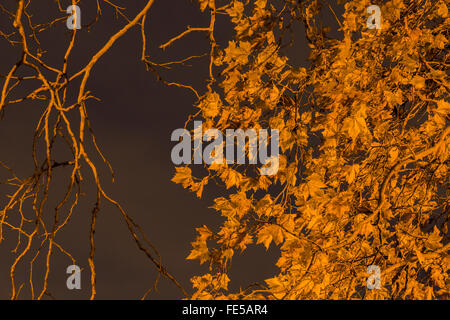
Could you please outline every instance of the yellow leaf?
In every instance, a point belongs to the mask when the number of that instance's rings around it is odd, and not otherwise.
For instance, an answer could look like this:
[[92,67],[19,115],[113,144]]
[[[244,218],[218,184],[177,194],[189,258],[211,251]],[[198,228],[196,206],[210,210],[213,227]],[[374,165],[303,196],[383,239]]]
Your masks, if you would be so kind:
[[344,120],[343,125],[343,130],[348,132],[349,135],[353,140],[357,140],[356,139],[360,133],[366,130],[366,123],[364,118],[360,116],[354,115],[355,116],[351,116]]
[[200,198],[201,198],[204,187],[208,182],[208,177],[204,177],[201,182],[190,182],[192,183],[190,189],[191,191],[196,192],[197,197]]
[[233,186],[239,186],[242,176],[240,173],[230,168],[228,168],[224,170],[220,177],[225,182],[227,190]]
[[355,178],[359,172],[359,164],[355,164],[351,166],[350,166],[348,171],[347,172],[347,180],[349,184],[354,183],[352,182],[356,179]]
[[417,76],[414,76],[411,82],[415,88],[419,90],[425,87],[425,79],[423,77],[419,76],[415,75]]
[[202,12],[205,10],[209,3],[209,0],[198,0],[200,4],[200,8]]
[[278,277],[273,277],[275,278],[266,279],[265,281],[269,287],[275,290],[280,289],[278,288],[283,287],[283,283],[280,281]]
[[326,187],[326,186],[322,181],[322,179],[319,174],[315,173],[313,173],[310,177],[309,175],[308,182],[306,183],[307,191],[308,189],[308,194],[312,196],[313,197],[321,194],[321,189]]
[[222,273],[218,278],[218,283],[220,287],[226,290],[228,290],[228,284],[230,280],[226,273]]
[[395,162],[396,161],[398,157],[399,151],[397,147],[395,147],[389,150],[389,161],[391,164]]
[[448,9],[446,3],[443,1],[439,3],[439,6],[437,12],[440,16],[445,18],[446,16],[447,18],[448,13]]
[[193,182],[191,174],[192,172],[190,168],[186,167],[176,167],[176,173],[172,179],[170,180],[178,184],[182,184],[184,188],[186,188],[190,186]]
[[200,103],[199,107],[202,109],[203,115],[206,118],[210,117],[213,118],[219,114],[220,110],[221,103],[220,98],[218,94],[214,92],[215,93],[208,93],[205,99]]
[[394,93],[390,91],[385,91],[384,94],[386,98],[386,100],[391,107],[402,103],[402,94],[400,90],[399,90]]
[[447,102],[443,100],[439,100],[437,103],[438,109],[437,107],[436,111],[444,116],[450,114],[450,103]]
[[194,248],[192,249],[190,254],[185,258],[188,260],[192,260],[196,259],[200,260],[200,264],[202,264],[208,260],[209,258],[209,252],[205,241],[196,241],[192,243],[192,244]]
[[264,226],[258,233],[258,239],[257,244],[262,243],[263,243],[267,250],[270,245],[270,244],[273,240],[277,245],[281,243],[283,240],[283,234],[282,230],[279,226],[275,225],[271,225],[267,226]]
[[193,285],[194,288],[196,288],[201,291],[202,290],[208,286],[212,281],[213,279],[211,274],[206,274],[203,276],[196,276],[191,279],[191,281]]
[[248,63],[248,56],[250,55],[251,51],[251,45],[249,42],[245,42],[245,41],[239,43],[239,46],[236,46],[236,44],[234,41],[230,41],[229,46],[229,47],[225,49],[226,56],[225,60],[229,62],[234,61],[239,64],[243,65]]
[[242,2],[238,1],[234,1],[233,6],[225,10],[232,18],[236,18],[237,20],[237,21],[242,17],[244,10],[244,5]]

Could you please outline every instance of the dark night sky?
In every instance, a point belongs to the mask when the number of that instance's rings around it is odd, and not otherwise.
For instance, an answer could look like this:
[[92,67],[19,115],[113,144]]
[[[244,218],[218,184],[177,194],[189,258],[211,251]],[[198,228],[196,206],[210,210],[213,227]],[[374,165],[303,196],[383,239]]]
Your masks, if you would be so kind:
[[[135,27],[116,43],[94,68],[87,86],[102,102],[92,100],[87,103],[88,114],[98,141],[116,173],[116,182],[112,184],[106,170],[101,170],[104,188],[141,226],[162,255],[163,263],[174,276],[191,292],[190,278],[207,270],[206,265],[200,266],[198,262],[185,260],[196,234],[195,228],[203,225],[216,226],[223,220],[210,206],[215,195],[224,190],[207,188],[201,200],[170,181],[175,171],[170,158],[170,151],[174,144],[170,140],[170,134],[174,129],[182,127],[189,114],[194,112],[195,97],[189,90],[167,86],[157,81],[140,60],[141,44],[139,29]],[[156,275],[155,268],[134,243],[118,210],[104,201],[98,218],[96,235],[97,299],[138,299],[149,289]],[[200,12],[197,3],[186,0],[156,0],[150,11],[146,24],[150,59],[160,63],[206,52],[210,46],[204,33],[192,34],[164,51],[157,49],[159,45],[185,30],[186,26],[209,26],[209,16]],[[59,241],[77,259],[78,265],[84,269],[82,276],[82,291],[69,291],[66,287],[66,268],[72,262],[58,252],[53,256],[49,290],[57,299],[85,299],[90,297],[88,262],[89,244],[89,228],[91,209],[95,202],[95,190],[92,185],[84,190],[87,194],[75,212],[72,222],[59,235]],[[0,160],[11,166],[23,177],[32,170],[31,147],[33,129],[45,105],[38,103],[21,103],[7,108],[4,120],[0,120]],[[230,288],[235,289],[273,276],[278,271],[274,264],[279,252],[272,247],[266,252],[264,247],[252,245],[243,256],[237,255],[232,264]],[[72,57],[69,75],[81,68],[96,51],[100,49],[108,38],[123,26],[123,19],[115,19],[111,8],[103,3],[104,12],[101,19],[91,30],[81,29]],[[71,35],[64,22],[41,34],[43,46],[47,51],[44,59],[57,66],[62,64],[61,53],[65,48]],[[162,75],[168,80],[189,84],[204,93],[207,76],[207,60],[203,59],[189,67],[178,67]],[[16,243],[16,234],[9,232],[10,238],[0,245],[0,299],[7,299],[10,293],[9,267],[14,256],[11,252]],[[289,64],[297,66],[306,66],[309,49],[305,42],[302,25],[295,26],[297,39],[293,47],[288,50]],[[6,74],[19,58],[20,49],[11,49],[4,39],[0,39],[0,73]],[[162,278],[158,292],[150,295],[151,299],[179,299],[181,295],[174,285]],[[58,15],[57,8],[52,0],[39,0],[34,18],[39,22],[47,15]],[[220,44],[225,44],[232,38],[232,30],[226,21],[218,20],[216,36]],[[94,1],[81,1],[82,24],[89,23],[95,16]],[[141,0],[129,0],[119,2],[127,8],[126,15],[133,17],[147,1]],[[26,282],[28,275],[26,268],[18,269],[17,278]],[[0,186],[0,205],[5,205],[7,188]],[[0,15],[0,27],[10,24],[5,15]],[[35,275],[42,274],[42,261],[36,265]],[[13,9],[16,1],[6,1],[6,6]],[[42,285],[42,277],[36,277],[38,290]],[[46,214],[52,215],[53,207],[50,203]],[[336,23],[327,15],[330,25],[335,28]],[[24,298],[28,298],[29,288],[25,288]],[[56,186],[55,195],[62,194]],[[5,177],[0,169],[0,180]]]

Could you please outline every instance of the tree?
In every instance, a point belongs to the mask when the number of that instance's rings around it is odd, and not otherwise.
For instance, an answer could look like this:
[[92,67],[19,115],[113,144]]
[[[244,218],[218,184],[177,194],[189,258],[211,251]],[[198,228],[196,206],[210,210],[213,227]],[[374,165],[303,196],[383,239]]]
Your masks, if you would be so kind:
[[[61,244],[57,236],[70,222],[75,209],[79,206],[84,187],[93,182],[96,188],[96,201],[91,212],[88,261],[90,272],[91,300],[96,297],[95,240],[96,220],[103,200],[117,207],[137,247],[147,256],[158,272],[153,288],[158,284],[161,275],[175,284],[185,297],[189,295],[162,264],[161,256],[155,247],[148,239],[142,229],[122,207],[104,191],[100,177],[98,164],[94,157],[99,156],[110,171],[114,182],[114,171],[98,145],[87,114],[87,101],[97,99],[94,94],[87,89],[88,81],[96,64],[111,48],[117,41],[134,27],[138,27],[142,37],[142,51],[141,62],[157,74],[159,80],[164,81],[156,71],[167,66],[150,61],[147,55],[145,21],[154,0],[145,1],[135,16],[130,19],[124,14],[125,9],[109,1],[83,2],[86,6],[93,4],[96,11],[96,18],[87,25],[81,24],[84,29],[92,28],[101,18],[105,6],[114,10],[116,16],[124,21],[124,26],[113,34],[89,59],[85,66],[72,74],[68,71],[78,67],[71,56],[80,32],[77,14],[82,13],[77,6],[82,4],[80,0],[67,1],[68,8],[59,0],[53,1],[59,15],[48,14],[46,22],[36,23],[35,15],[42,12],[42,2],[18,0],[0,3],[0,11],[10,24],[0,31],[0,36],[13,48],[20,47],[16,63],[10,66],[8,74],[0,75],[3,79],[0,101],[0,118],[4,117],[7,108],[20,103],[32,101],[45,103],[40,117],[36,123],[33,139],[33,173],[27,177],[22,177],[0,160],[0,167],[9,173],[9,178],[0,183],[9,187],[8,200],[0,211],[0,244],[4,239],[5,230],[17,232],[17,247],[13,250],[14,258],[10,268],[11,288],[11,299],[18,299],[26,282],[16,280],[16,273],[19,266],[26,266],[28,273],[27,282],[32,299],[41,299],[45,296],[53,297],[48,287],[52,256],[58,250],[75,264],[76,260]],[[55,53],[63,52],[59,61],[51,61],[40,40],[44,31],[54,31],[55,26],[67,27],[71,28],[69,40],[54,48]],[[68,181],[66,191],[62,199],[57,196],[57,205],[50,210],[49,198],[58,191],[55,176]],[[39,257],[45,260],[45,273],[38,279],[43,281],[38,285],[33,269]],[[61,160],[61,153],[67,152],[72,158]],[[20,98],[15,98],[16,92],[28,92]],[[69,173],[61,172],[61,168],[69,168]],[[73,101],[72,89],[77,93]],[[31,210],[24,209],[30,204]],[[168,65],[181,63],[174,61]]]
[[[408,298],[415,299],[448,298],[449,159],[448,46],[448,11],[445,2],[405,1],[347,1],[340,26],[343,39],[331,39],[326,36],[327,28],[320,28],[319,14],[327,1],[273,1],[259,0],[250,2],[230,1],[227,7],[216,9],[213,1],[200,1],[202,8],[208,7],[212,14],[225,11],[234,25],[235,38],[225,49],[217,49],[213,62],[222,72],[217,88],[210,87],[199,103],[199,117],[205,121],[205,128],[278,128],[280,132],[280,165],[278,173],[272,176],[260,176],[254,166],[219,164],[207,165],[208,173],[202,179],[191,177],[190,168],[179,168],[173,180],[201,196],[205,184],[213,180],[221,182],[230,194],[216,199],[213,207],[224,217],[224,223],[216,233],[206,226],[200,227],[189,258],[210,263],[210,272],[191,279],[196,292],[193,297],[200,299],[326,299],[385,299]],[[280,273],[262,284],[233,293],[228,292],[228,267],[236,251],[243,251],[254,242],[269,247],[272,243],[282,249],[277,265]],[[303,21],[311,48],[309,68],[292,67],[283,53],[285,33],[297,19]],[[382,25],[381,30],[368,30],[366,9],[372,3],[381,7]],[[382,277],[381,290],[366,290],[367,268],[371,265],[379,266]]]
[[[379,1],[354,0],[345,2],[345,12],[340,18],[326,0],[199,0],[200,10],[210,13],[210,26],[189,28],[160,46],[164,49],[195,32],[207,33],[209,44],[209,82],[201,95],[193,86],[163,80],[159,71],[169,65],[153,62],[147,54],[145,21],[155,0],[148,0],[133,18],[126,17],[122,8],[109,1],[97,2],[97,21],[101,16],[101,3],[112,7],[124,21],[124,27],[112,35],[83,68],[73,74],[67,72],[78,31],[75,27],[64,54],[64,64],[58,68],[42,58],[44,51],[39,42],[39,32],[58,23],[66,23],[67,15],[59,0],[55,1],[64,17],[49,17],[47,24],[32,24],[30,2],[17,0],[14,12],[0,5],[1,11],[9,17],[13,31],[0,31],[0,35],[12,45],[21,45],[20,58],[3,77],[0,113],[9,105],[29,100],[42,100],[47,102],[34,134],[34,172],[29,178],[19,178],[13,171],[7,183],[13,190],[5,207],[0,210],[0,242],[3,237],[3,228],[14,230],[19,235],[17,248],[24,242],[11,267],[12,298],[18,298],[20,292],[15,279],[16,266],[24,263],[32,245],[38,242],[47,262],[43,289],[35,294],[31,283],[32,297],[41,298],[46,294],[52,251],[62,249],[55,236],[67,224],[81,194],[81,186],[86,182],[81,166],[87,166],[96,186],[96,202],[91,215],[90,249],[91,298],[95,298],[95,222],[103,199],[117,207],[139,249],[143,251],[161,274],[176,284],[187,298],[198,299],[448,299],[449,142],[448,61],[448,8],[444,1],[405,0]],[[89,78],[97,62],[119,39],[136,26],[142,35],[142,61],[163,83],[189,89],[198,97],[198,112],[187,119],[186,125],[195,120],[203,120],[203,129],[278,129],[280,146],[279,167],[275,175],[260,175],[259,167],[249,164],[205,164],[205,175],[194,178],[190,166],[178,166],[173,180],[200,196],[212,180],[222,185],[226,195],[215,199],[213,207],[223,216],[224,222],[217,231],[207,226],[200,227],[191,252],[187,258],[209,263],[209,273],[191,278],[195,293],[190,296],[161,263],[160,255],[139,226],[103,188],[96,163],[87,146],[89,140],[106,165],[111,167],[99,148],[87,116],[86,102],[96,96],[87,90]],[[236,292],[228,291],[230,262],[237,251],[244,252],[248,246],[254,244],[280,247],[281,255],[276,264],[280,271],[277,276]],[[51,184],[58,167],[69,167],[71,171],[66,194],[56,207],[50,226],[43,217]],[[296,35],[294,25],[303,23],[310,50],[310,67],[291,66],[286,51]],[[234,28],[234,38],[224,47],[215,39],[218,14],[228,17]],[[367,290],[368,266],[379,266],[381,273],[381,290]],[[381,29],[368,29],[366,22],[370,4],[381,8]],[[65,140],[73,158],[60,162],[54,160],[56,140]],[[340,27],[341,36],[331,37],[331,28],[323,26],[321,18],[323,12],[332,13]],[[31,91],[21,99],[10,98],[16,87],[26,87],[33,83]],[[25,218],[22,211],[24,202],[32,202],[33,219]],[[66,93],[74,88],[78,91],[76,101],[68,101]],[[21,219],[17,225],[10,215],[14,210]],[[170,64],[180,64],[199,57],[188,57]],[[22,69],[31,70],[31,75],[22,73]],[[32,267],[35,257],[28,261]]]

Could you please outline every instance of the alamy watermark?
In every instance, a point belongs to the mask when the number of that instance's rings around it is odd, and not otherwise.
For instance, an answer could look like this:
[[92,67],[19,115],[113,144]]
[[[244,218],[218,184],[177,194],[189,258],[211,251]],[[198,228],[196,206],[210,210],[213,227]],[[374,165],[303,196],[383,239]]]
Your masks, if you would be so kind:
[[67,20],[66,24],[68,29],[72,30],[77,29],[81,29],[81,11],[79,6],[75,5],[71,5],[67,8],[66,13],[70,15]]
[[381,11],[379,6],[377,5],[370,5],[367,9],[367,13],[371,15],[369,17],[367,20],[366,24],[369,29],[381,29]]
[[[225,160],[227,164],[246,164],[246,154],[248,155],[249,164],[257,164],[259,159],[259,163],[263,165],[260,171],[262,175],[273,175],[277,173],[279,168],[279,129],[270,129],[270,156],[268,152],[269,137],[267,129],[261,129],[257,131],[254,129],[226,129],[225,136],[225,159],[224,156],[224,135],[217,129],[208,129],[203,134],[202,121],[194,121],[194,130],[193,149],[192,146],[192,137],[190,132],[186,129],[177,129],[172,132],[171,137],[171,141],[179,141],[179,143],[173,147],[171,154],[172,162],[177,165],[184,164],[191,164],[193,158],[195,164],[202,164],[203,162],[209,165],[214,164],[223,164]],[[211,142],[203,148],[203,141]],[[237,157],[235,157],[235,147],[237,144]],[[246,151],[246,145],[248,145],[248,154]]]
[[371,274],[367,279],[367,288],[370,290],[377,289],[381,289],[381,270],[379,266],[375,265],[371,265],[367,267],[367,274]]
[[73,290],[75,289],[80,290],[81,288],[81,270],[79,266],[75,265],[71,265],[67,267],[66,272],[67,274],[71,274],[68,278],[66,282],[66,285],[69,290]]

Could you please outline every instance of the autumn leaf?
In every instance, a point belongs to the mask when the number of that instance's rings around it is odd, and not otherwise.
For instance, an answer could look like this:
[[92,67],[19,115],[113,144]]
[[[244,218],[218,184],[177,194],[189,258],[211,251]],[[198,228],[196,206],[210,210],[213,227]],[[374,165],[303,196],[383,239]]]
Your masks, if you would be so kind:
[[437,14],[442,17],[444,18],[447,17],[448,13],[448,9],[447,5],[444,1],[440,1],[437,8]]
[[348,132],[349,136],[355,141],[359,134],[365,131],[367,127],[366,128],[366,123],[364,118],[360,115],[357,115],[349,117],[343,121],[343,130]]
[[419,76],[414,76],[411,82],[415,88],[419,90],[424,88],[425,86],[425,79],[423,77]]
[[238,64],[245,65],[248,61],[248,56],[250,55],[251,51],[251,45],[250,43],[245,41],[242,42],[241,41],[237,47],[236,42],[232,41],[230,41],[228,48],[224,50],[226,54],[225,61],[231,62],[232,61],[236,62]]
[[257,244],[262,243],[263,243],[266,248],[266,251],[269,247],[271,242],[274,241],[276,245],[278,245],[282,242],[284,238],[282,229],[279,226],[275,225],[270,225],[262,228],[258,233],[257,239]]
[[231,168],[226,168],[222,173],[220,177],[225,182],[227,190],[233,186],[237,186],[240,184],[242,177],[242,175],[238,172],[234,170]]
[[221,103],[219,95],[215,92],[211,93],[208,92],[205,99],[202,102],[199,107],[202,109],[203,115],[206,118],[213,118],[219,114],[220,110]]
[[176,172],[174,176],[171,181],[176,182],[174,183],[182,184],[183,187],[186,188],[193,184],[192,173],[191,169],[188,167],[176,167]]
[[326,186],[323,182],[322,179],[319,174],[315,173],[313,173],[310,177],[309,175],[306,185],[307,194],[313,197],[317,196],[321,194],[321,189],[326,188]]
[[190,254],[185,258],[188,260],[192,260],[196,259],[200,260],[200,264],[202,264],[208,260],[210,256],[208,248],[205,241],[199,239],[192,243],[193,249],[192,249]]

